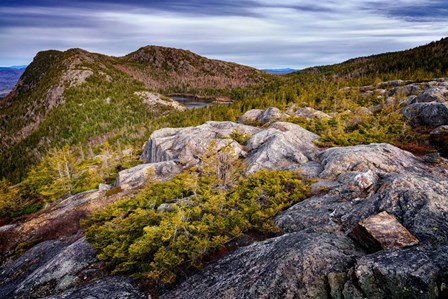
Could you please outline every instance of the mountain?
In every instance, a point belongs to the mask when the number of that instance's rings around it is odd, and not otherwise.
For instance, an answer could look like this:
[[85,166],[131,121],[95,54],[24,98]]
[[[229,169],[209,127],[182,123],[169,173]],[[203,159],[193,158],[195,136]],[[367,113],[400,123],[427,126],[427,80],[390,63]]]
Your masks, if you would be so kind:
[[17,66],[1,67],[0,66],[0,70],[12,70],[10,69],[17,70],[22,70],[27,69],[25,68],[29,65],[17,65]]
[[296,71],[295,69],[287,68],[281,68],[279,69],[262,69],[262,71],[272,74],[281,75],[288,74]]
[[[448,298],[448,200],[448,161],[445,157],[448,141],[448,71],[446,67],[446,39],[414,49],[355,59],[336,65],[311,68],[283,76],[272,76],[230,63],[202,59],[187,51],[147,47],[124,57],[110,57],[77,49],[39,53],[11,94],[1,103],[1,141],[4,148],[1,165],[11,173],[28,167],[33,158],[39,161],[20,182],[0,181],[0,298],[287,298]],[[232,103],[188,111],[156,91],[238,96]],[[204,74],[208,68],[227,71],[226,78]],[[187,73],[189,69],[204,78],[168,78]],[[234,85],[241,74],[251,74],[241,77],[241,86]]]
[[269,78],[264,73],[252,68],[224,61],[208,59],[186,50],[153,46],[148,46],[140,48],[136,51],[118,59],[116,67],[139,81],[144,83],[148,88],[155,89],[167,93],[185,93],[202,94],[204,89],[207,93],[216,93],[216,90],[242,87],[267,82]]
[[302,70],[296,73],[317,73],[329,75],[337,75],[344,78],[369,78],[377,76],[384,81],[400,78],[405,79],[420,75],[435,78],[439,77],[447,73],[448,69],[448,37],[408,50],[387,53],[351,59],[339,64],[310,68]]
[[170,100],[163,99],[156,104],[150,102],[144,92],[163,92],[190,93],[204,95],[217,95],[226,94],[234,88],[263,83],[269,80],[269,75],[252,68],[222,61],[211,60],[188,51],[161,47],[148,46],[123,57],[113,57],[92,53],[79,49],[73,49],[63,52],[52,50],[38,53],[31,64],[27,68],[13,91],[0,102],[0,122],[2,129],[0,136],[0,160],[2,164],[0,177],[6,176],[15,181],[22,177],[29,167],[44,156],[48,149],[66,144],[97,144],[99,140],[111,139],[128,142],[130,136],[140,136],[147,129],[144,125],[147,121],[173,110]]
[[26,67],[27,66],[12,66],[10,67],[0,67],[0,98],[2,98],[6,96],[14,87],[23,73]]

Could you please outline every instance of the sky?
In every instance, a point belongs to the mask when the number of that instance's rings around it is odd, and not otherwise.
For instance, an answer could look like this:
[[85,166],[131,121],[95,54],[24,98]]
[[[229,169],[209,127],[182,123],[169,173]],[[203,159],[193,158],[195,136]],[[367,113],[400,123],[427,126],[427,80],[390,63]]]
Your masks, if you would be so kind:
[[448,36],[448,0],[302,0],[149,0],[145,1],[129,0],[0,0],[0,66],[29,64],[38,51],[53,49],[83,48],[89,51],[116,56],[121,56],[147,45],[156,45],[187,49],[206,57],[235,62],[259,68],[281,68],[286,67],[298,69],[313,66],[337,63],[356,57],[408,49]]

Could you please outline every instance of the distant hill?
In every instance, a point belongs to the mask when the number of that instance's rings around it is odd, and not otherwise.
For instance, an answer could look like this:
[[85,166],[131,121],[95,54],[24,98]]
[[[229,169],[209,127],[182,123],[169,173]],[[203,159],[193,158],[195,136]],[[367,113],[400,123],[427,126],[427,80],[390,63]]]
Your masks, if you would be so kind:
[[[0,162],[2,166],[0,170],[0,177],[6,176],[15,181],[19,180],[29,167],[38,160],[52,147],[58,147],[64,144],[78,144],[95,143],[109,139],[124,142],[146,135],[148,120],[164,115],[173,109],[170,103],[163,105],[162,101],[148,103],[150,97],[141,96],[146,92],[179,93],[191,93],[201,95],[219,95],[228,93],[231,89],[268,82],[271,76],[256,69],[228,62],[208,59],[188,51],[163,47],[147,46],[123,57],[113,57],[92,53],[79,49],[71,49],[64,52],[52,50],[38,53],[31,64],[27,67],[16,87],[0,103]],[[21,71],[16,70],[18,76]]]
[[22,70],[27,69],[25,68],[29,65],[19,65],[17,66],[12,66],[4,67],[0,67],[0,70]]
[[400,78],[401,79],[413,78],[419,75],[435,78],[443,75],[448,72],[448,38],[444,38],[439,41],[432,42],[426,45],[403,51],[393,52],[351,59],[339,64],[308,68],[294,74],[305,73],[331,75],[335,75],[346,78],[371,78],[376,76],[383,81]]
[[6,96],[14,87],[23,73],[26,67],[25,65],[23,66],[22,66],[0,67],[0,98],[2,98]]
[[297,70],[289,68],[281,68],[279,69],[262,69],[262,71],[272,74],[281,75],[288,74],[297,71]]
[[168,93],[184,93],[205,94],[216,93],[217,90],[228,89],[247,86],[262,83],[269,81],[269,76],[262,72],[253,68],[229,62],[209,59],[186,50],[154,46],[145,46],[123,57],[118,58],[113,61],[116,68],[124,72],[140,82],[144,83],[146,87]]

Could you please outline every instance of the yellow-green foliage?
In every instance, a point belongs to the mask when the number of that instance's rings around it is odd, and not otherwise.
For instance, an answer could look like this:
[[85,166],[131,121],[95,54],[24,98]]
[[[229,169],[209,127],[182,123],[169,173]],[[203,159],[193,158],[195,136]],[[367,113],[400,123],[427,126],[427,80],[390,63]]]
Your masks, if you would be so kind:
[[243,145],[245,145],[250,138],[252,136],[249,134],[247,134],[236,129],[230,134],[230,138],[234,140],[240,144]]
[[40,204],[36,206],[32,200],[26,201],[21,197],[19,193],[19,189],[11,185],[9,181],[3,178],[0,182],[0,218],[10,219],[21,214],[20,211],[34,212],[35,210],[40,208]]
[[248,177],[241,176],[231,183],[223,181],[216,170],[220,162],[216,160],[204,161],[203,170],[194,169],[176,176],[171,181],[151,183],[133,199],[124,199],[95,214],[89,219],[82,223],[88,240],[97,251],[98,257],[115,273],[133,273],[135,277],[146,279],[154,283],[173,283],[177,275],[193,268],[200,268],[209,255],[216,251],[224,248],[235,240],[250,232],[257,232],[264,235],[279,232],[271,219],[280,211],[303,199],[309,191],[309,185],[296,172],[271,170],[260,171]]
[[13,186],[4,178],[0,183],[0,217],[8,220],[21,215],[32,213],[42,208],[45,203],[50,203],[62,197],[97,188],[99,183],[104,182],[109,183],[115,180],[118,169],[131,167],[135,165],[137,157],[132,155],[122,155],[121,151],[113,150],[109,143],[106,142],[95,150],[100,154],[96,156],[91,148],[89,154],[82,146],[78,146],[71,148],[67,145],[60,149],[53,149],[44,157],[40,163],[30,169],[25,178],[21,183]]
[[394,144],[403,144],[418,141],[421,135],[416,132],[408,125],[399,112],[385,108],[375,113],[364,113],[356,110],[338,113],[331,119],[316,119],[308,120],[303,117],[291,117],[289,121],[297,124],[308,130],[320,135],[317,145],[325,147],[338,146],[345,146],[361,144],[378,143],[384,142]]

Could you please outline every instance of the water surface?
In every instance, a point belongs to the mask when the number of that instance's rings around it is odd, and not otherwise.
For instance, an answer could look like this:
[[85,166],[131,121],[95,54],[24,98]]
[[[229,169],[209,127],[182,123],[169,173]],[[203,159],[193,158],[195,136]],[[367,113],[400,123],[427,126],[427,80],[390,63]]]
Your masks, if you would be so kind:
[[186,106],[187,109],[191,109],[207,107],[212,105],[214,101],[201,99],[191,96],[192,97],[184,96],[171,96],[172,99]]

